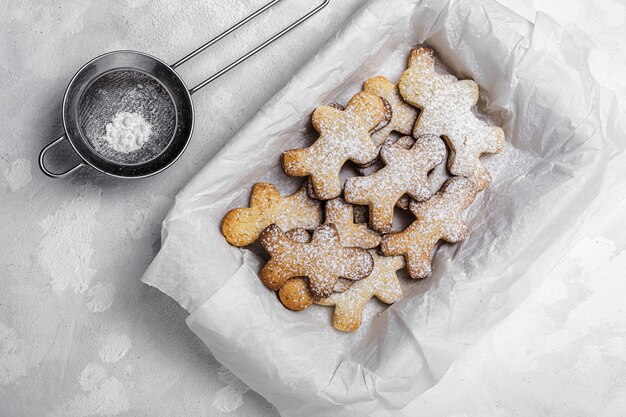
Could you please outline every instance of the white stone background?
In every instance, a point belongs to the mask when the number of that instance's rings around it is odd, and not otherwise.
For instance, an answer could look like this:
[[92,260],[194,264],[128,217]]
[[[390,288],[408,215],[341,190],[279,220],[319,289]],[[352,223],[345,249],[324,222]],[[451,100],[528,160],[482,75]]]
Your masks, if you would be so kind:
[[[245,122],[297,71],[365,0],[334,0],[320,16],[194,96],[197,118],[195,135],[186,153],[174,166],[157,177],[131,182],[109,178],[86,169],[64,180],[51,180],[40,173],[36,161],[39,150],[62,132],[60,110],[64,89],[74,72],[87,60],[108,50],[131,49],[145,51],[172,62],[264,2],[256,0],[195,0],[183,2],[168,0],[62,1],[0,0],[0,235],[5,240],[0,247],[0,416],[224,416],[276,416],[274,408],[221,367],[183,322],[187,314],[173,300],[138,281],[159,247],[160,224],[178,191]],[[600,83],[616,92],[621,102],[626,104],[626,46],[626,3],[622,0],[502,0],[504,4],[532,21],[537,10],[547,13],[566,28],[582,45],[590,48],[589,65]],[[190,84],[237,56],[235,48],[253,47],[255,39],[267,37],[280,23],[309,7],[311,1],[291,0],[181,70]],[[604,247],[613,255],[626,248],[626,223],[621,216],[608,217],[597,248],[599,260]],[[592,366],[597,354],[592,351],[585,366]]]

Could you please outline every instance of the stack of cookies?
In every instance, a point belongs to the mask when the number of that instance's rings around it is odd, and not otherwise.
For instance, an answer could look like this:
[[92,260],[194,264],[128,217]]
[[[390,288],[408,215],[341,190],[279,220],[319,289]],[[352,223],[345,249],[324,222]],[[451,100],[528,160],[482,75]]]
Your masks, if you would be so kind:
[[[403,297],[397,271],[406,267],[411,278],[422,279],[431,275],[431,254],[440,240],[457,244],[470,233],[461,215],[491,182],[491,176],[478,158],[484,153],[500,153],[504,145],[503,129],[489,126],[471,111],[478,99],[478,86],[473,80],[462,80],[436,71],[434,52],[425,46],[411,50],[408,67],[396,85],[382,76],[366,80],[363,90],[354,96],[345,107],[335,104],[316,108],[311,120],[320,137],[308,148],[288,150],[282,154],[283,171],[289,176],[308,177],[296,193],[283,198],[276,187],[267,183],[256,183],[253,188],[249,207],[233,209],[223,218],[222,231],[228,243],[241,248],[258,240],[271,257],[258,276],[268,288],[277,292],[281,303],[290,310],[301,311],[312,305],[334,306],[333,324],[340,331],[354,331],[360,327],[364,306],[373,296],[390,305]],[[446,159],[449,177],[435,195],[431,189],[429,173]],[[413,214],[414,220],[404,231],[392,232],[396,207]],[[350,178],[343,184],[339,172],[349,160],[362,175]]]

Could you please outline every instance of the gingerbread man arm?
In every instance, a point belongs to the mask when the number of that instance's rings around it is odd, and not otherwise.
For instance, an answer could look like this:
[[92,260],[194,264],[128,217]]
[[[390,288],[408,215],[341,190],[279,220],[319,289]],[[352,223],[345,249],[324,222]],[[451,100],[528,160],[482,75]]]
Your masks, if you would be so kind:
[[402,232],[392,233],[384,236],[381,245],[381,251],[385,256],[402,255],[406,258],[406,265],[410,276],[414,279],[420,279],[428,277],[431,272],[430,258],[431,252],[438,239],[438,236],[429,236],[425,234],[420,220],[413,221],[415,222]]
[[308,194],[307,189],[307,184],[305,181],[295,193],[284,199],[279,203],[280,207],[280,212],[288,215],[284,216],[280,216],[280,223],[276,222],[280,227],[286,230],[297,229],[303,229],[312,230],[321,224],[323,215],[320,201],[312,199]]
[[[272,224],[265,229],[260,235],[260,241],[265,250],[272,256],[278,256],[290,250],[291,245],[291,241],[281,229],[276,224]],[[299,243],[298,241],[293,243]]]
[[282,198],[277,188],[273,184],[262,182],[254,184],[251,194],[250,201],[250,205],[252,209],[262,206],[272,206],[279,202]]
[[292,149],[287,151],[282,154],[282,162],[283,168],[286,174],[292,176],[306,176],[311,174],[309,160],[308,156],[310,152],[308,148],[306,149]]
[[401,300],[402,290],[399,283],[397,280],[393,283],[391,283],[387,286],[381,286],[373,295],[382,302],[387,304],[391,304]]
[[451,222],[442,226],[441,238],[446,241],[450,243],[457,243],[463,241],[469,234],[469,229],[463,220],[460,215],[455,219]]
[[326,128],[326,124],[331,120],[342,117],[343,111],[339,109],[333,105],[334,106],[321,106],[316,109],[313,113],[312,118],[312,123],[314,128],[321,134]]
[[414,279],[422,279],[427,278],[432,274],[431,255],[433,247],[424,245],[425,246],[416,246],[409,248],[406,255],[408,274]]
[[451,91],[455,92],[455,97],[458,97],[458,100],[465,105],[468,109],[476,105],[479,97],[479,89],[477,83],[472,80],[460,80],[462,81],[457,81],[451,84]]
[[[366,92],[362,92],[355,95],[348,103],[345,110],[348,118],[352,118],[359,120],[357,124],[365,127],[366,132],[371,132],[382,124],[389,121],[390,116],[388,107],[384,99],[374,94]],[[371,137],[367,137],[371,142]],[[372,147],[375,148],[372,142]]]
[[430,70],[434,71],[435,59],[434,53],[429,47],[419,46],[412,49],[409,58],[409,67],[414,67],[426,70]]

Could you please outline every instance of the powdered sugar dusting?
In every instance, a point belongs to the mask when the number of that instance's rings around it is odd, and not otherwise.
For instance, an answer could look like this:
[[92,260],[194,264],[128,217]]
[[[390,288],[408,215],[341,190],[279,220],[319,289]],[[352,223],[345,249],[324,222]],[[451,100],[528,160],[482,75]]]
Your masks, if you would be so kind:
[[452,151],[448,163],[450,173],[471,178],[480,190],[486,188],[492,178],[479,160],[480,155],[484,153],[499,153],[504,147],[504,134],[502,129],[489,126],[474,115],[471,110],[478,100],[478,86],[473,80],[458,81],[453,75],[440,75],[435,70],[435,59],[433,51],[425,47],[417,47],[411,53],[409,67],[402,76],[399,85],[400,92],[406,101],[422,110],[412,133],[416,138],[426,133],[444,137]]
[[354,282],[345,292],[335,293],[328,297],[315,302],[321,305],[335,306],[334,318],[333,322],[337,329],[345,331],[355,331],[361,324],[363,310],[368,301],[374,296],[388,304],[394,303],[402,298],[402,291],[396,271],[406,266],[404,260],[401,256],[389,257],[381,256],[373,249],[370,253],[374,261],[374,269],[367,278]]
[[0,322],[0,385],[7,385],[15,382],[28,373],[28,364],[27,359],[23,351],[24,341],[20,338],[15,330]]
[[322,222],[322,214],[321,203],[309,197],[305,183],[292,195],[284,198],[280,195],[278,190],[274,185],[266,183],[256,183],[252,191],[250,207],[231,210],[224,218],[222,225],[222,231],[228,242],[236,246],[246,246],[256,241],[262,231],[271,224],[277,224],[283,231],[298,228],[313,230]]
[[[402,296],[396,271],[406,265],[412,278],[427,278],[431,273],[431,254],[439,240],[455,243],[464,239],[470,233],[461,215],[475,199],[477,193],[489,184],[491,177],[479,160],[480,154],[501,152],[504,140],[501,128],[491,128],[471,111],[478,98],[478,87],[472,80],[460,81],[453,75],[437,73],[433,51],[427,48],[417,48],[412,51],[409,67],[397,86],[383,76],[366,80],[364,91],[354,96],[345,108],[337,104],[319,107],[313,114],[313,126],[321,134],[310,148],[285,151],[282,161],[284,172],[292,176],[310,176],[303,193],[312,199],[325,200],[325,224],[315,229],[312,239],[306,230],[282,228],[275,221],[260,233],[260,241],[271,257],[259,275],[269,289],[279,290],[279,298],[287,308],[297,311],[305,310],[313,303],[335,306],[334,325],[338,330],[353,331],[360,326],[363,310],[369,299],[374,297],[391,304]],[[412,211],[416,219],[405,231],[379,236],[392,230],[395,206]],[[354,162],[358,171],[368,167],[369,175],[347,179],[343,200],[338,197],[342,190],[339,173],[346,160]],[[257,231],[266,226],[270,219],[250,211],[251,219],[229,218],[225,218],[225,224],[232,220],[237,228],[250,222]],[[257,202],[268,205],[280,197],[277,190],[257,194],[255,185],[251,207]],[[297,218],[300,214],[285,210],[284,225]],[[363,250],[379,246],[383,255]],[[447,158],[449,171],[455,176],[451,178],[442,163]],[[432,185],[428,175],[438,166]],[[363,223],[368,218],[371,229]],[[415,135],[399,137],[397,133]],[[355,207],[366,208],[355,213]],[[443,140],[449,143],[449,153]]]
[[403,135],[411,135],[414,126],[418,116],[418,109],[406,103],[400,94],[397,85],[393,83],[384,77],[381,76],[368,79],[364,84],[364,90],[377,95],[385,99],[391,107],[392,111],[392,116],[390,122],[380,130],[371,135],[373,140],[377,145],[382,145],[393,131],[397,132]]
[[115,288],[112,284],[108,283],[98,283],[87,290],[87,294],[90,298],[87,304],[88,308],[93,312],[98,313],[106,311],[112,304],[115,292]]
[[365,249],[375,248],[379,245],[381,236],[375,231],[368,228],[367,224],[354,222],[354,215],[353,206],[340,199],[334,199],[327,202],[325,208],[326,219],[325,220],[326,224],[332,224],[337,228],[341,242],[344,247],[357,247]]
[[262,233],[260,240],[263,246],[272,257],[262,270],[260,276],[264,283],[270,288],[275,290],[280,288],[289,278],[305,276],[309,278],[309,287],[314,297],[322,297],[330,295],[339,277],[357,280],[366,277],[374,267],[372,258],[365,249],[353,248],[345,248],[341,246],[337,230],[333,226],[327,225],[320,226],[314,233],[310,243],[301,243],[289,239],[277,225],[271,225]]
[[430,256],[435,245],[441,238],[453,244],[466,238],[469,232],[461,215],[466,208],[473,202],[476,195],[476,188],[471,180],[460,177],[454,177],[445,183],[441,191],[426,202],[411,202],[411,210],[416,217],[415,221],[404,231],[383,236],[381,250],[384,255],[402,255],[406,257],[408,270],[412,278],[425,278],[430,276],[431,270]]
[[132,346],[129,336],[122,334],[113,333],[105,337],[104,342],[99,351],[99,356],[103,362],[113,363],[117,362],[123,358]]
[[31,170],[31,164],[29,160],[25,159],[17,159],[9,162],[0,155],[0,170],[1,170],[5,180],[12,192],[18,191],[23,187],[29,184],[32,179]]
[[86,187],[75,192],[78,196],[73,200],[61,207],[56,213],[45,218],[39,223],[44,233],[40,243],[38,257],[41,264],[49,275],[50,286],[57,291],[61,291],[69,287],[78,293],[86,292],[97,271],[91,268],[90,261],[94,251],[91,246],[92,235],[96,224],[96,214],[100,207],[100,198],[102,191],[98,188]]
[[243,394],[249,391],[249,387],[240,380],[227,369],[221,366],[218,372],[218,379],[226,385],[215,393],[212,405],[218,411],[226,413],[234,411],[243,405]]
[[352,98],[344,111],[328,106],[319,107],[313,114],[313,125],[320,134],[318,140],[310,147],[306,149],[297,149],[288,151],[283,154],[283,168],[286,174],[292,176],[303,176],[310,175],[316,195],[321,199],[325,200],[338,197],[341,192],[341,182],[339,176],[340,169],[348,159],[358,164],[367,164],[376,158],[378,154],[378,146],[373,141],[370,134],[386,117],[387,108],[385,102],[374,94],[362,92]]
[[432,194],[427,175],[434,167],[442,162],[445,155],[445,146],[439,138],[428,134],[418,139],[411,149],[407,150],[402,147],[392,143],[384,145],[380,155],[387,166],[369,176],[351,178],[347,180],[345,190],[345,200],[354,204],[368,205],[370,209],[370,224],[373,229],[383,232],[391,231],[395,205],[403,195],[407,194],[415,200],[422,201],[429,199]]

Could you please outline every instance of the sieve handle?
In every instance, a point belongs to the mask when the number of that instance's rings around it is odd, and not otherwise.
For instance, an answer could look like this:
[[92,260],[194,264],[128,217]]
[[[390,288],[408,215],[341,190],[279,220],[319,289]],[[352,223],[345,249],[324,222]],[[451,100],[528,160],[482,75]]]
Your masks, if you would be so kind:
[[[261,44],[211,76],[199,84],[189,90],[191,95],[193,94],[223,75],[248,59],[307,20],[327,6],[331,0],[323,0],[321,4]],[[281,0],[273,0],[228,29],[172,65],[172,69],[178,67],[208,48],[273,6]]]
[[56,173],[49,171],[45,165],[44,159],[47,151],[58,144],[66,138],[65,134],[60,137],[45,147],[41,152],[39,156],[39,165],[42,172],[46,175],[53,178],[61,178],[66,176],[70,174],[81,167],[86,165],[82,161],[77,165],[66,171],[61,173]]

